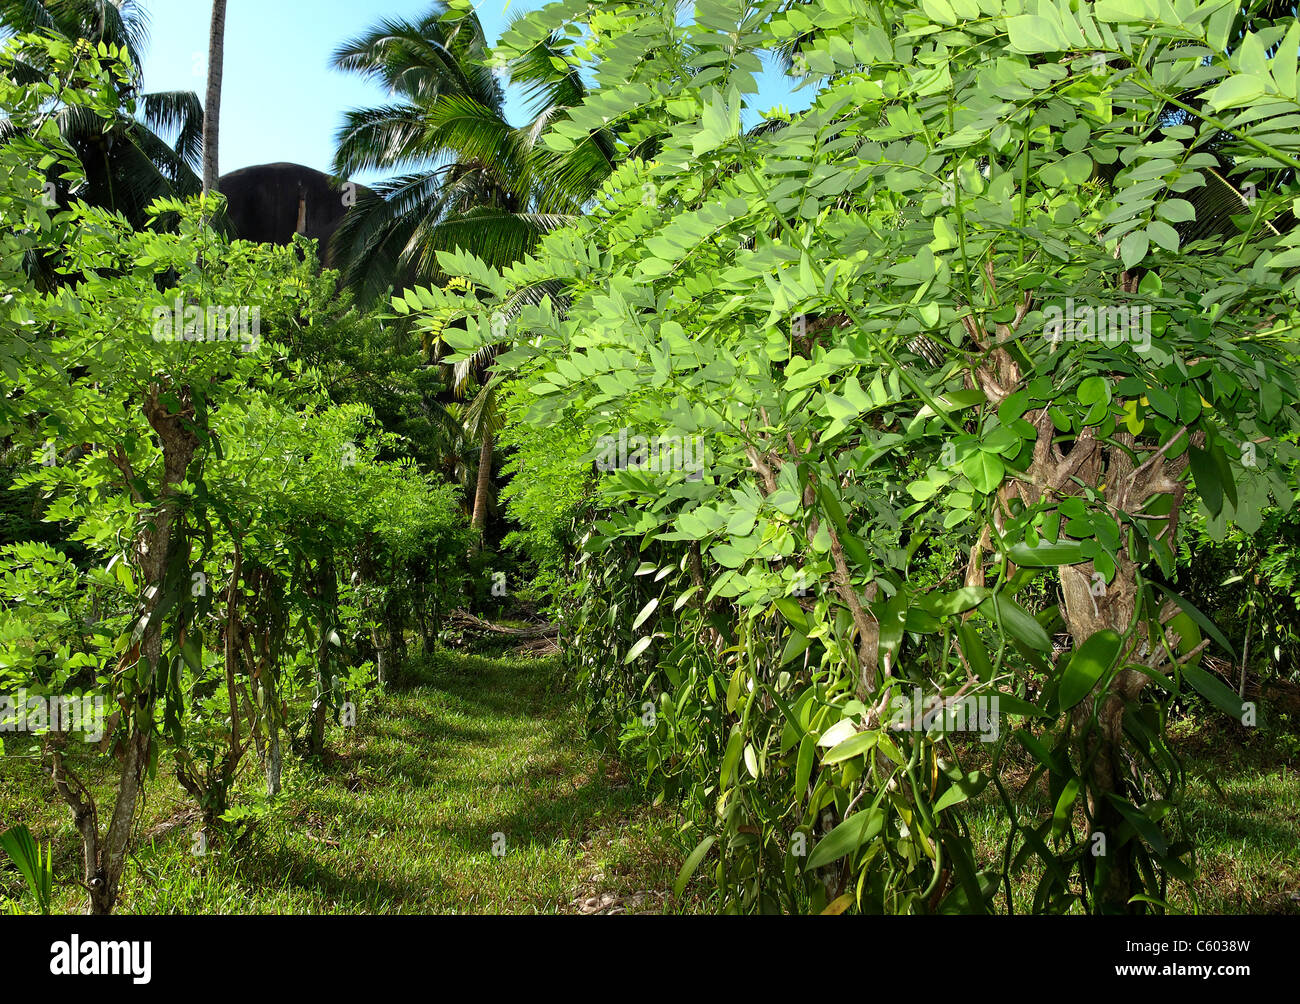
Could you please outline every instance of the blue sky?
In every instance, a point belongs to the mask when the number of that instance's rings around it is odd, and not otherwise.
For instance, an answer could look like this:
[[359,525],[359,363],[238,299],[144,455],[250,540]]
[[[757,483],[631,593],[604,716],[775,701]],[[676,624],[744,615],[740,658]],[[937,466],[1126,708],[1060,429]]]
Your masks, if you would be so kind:
[[[347,108],[381,103],[386,97],[382,89],[329,68],[330,55],[341,41],[358,34],[383,17],[414,17],[428,9],[429,0],[370,0],[228,0],[219,169],[224,173],[255,164],[289,161],[328,171],[333,154],[333,138]],[[144,64],[144,81],[147,91],[193,90],[202,95],[205,86],[210,6],[209,0],[143,0],[151,15],[151,31]],[[489,37],[496,41],[512,14],[541,7],[543,0],[482,0],[478,9]],[[770,70],[761,78],[759,102],[765,108],[779,103],[796,110],[805,106],[804,92],[792,96],[785,77]],[[523,117],[513,103],[507,105],[514,121]],[[364,183],[374,180],[372,175],[354,179]]]

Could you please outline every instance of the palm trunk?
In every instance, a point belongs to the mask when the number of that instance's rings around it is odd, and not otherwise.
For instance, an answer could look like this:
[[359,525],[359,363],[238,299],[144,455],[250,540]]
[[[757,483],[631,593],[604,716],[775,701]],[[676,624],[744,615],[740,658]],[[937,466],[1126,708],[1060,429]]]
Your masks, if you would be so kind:
[[487,516],[488,498],[492,482],[492,462],[494,447],[494,434],[484,429],[477,476],[477,482],[471,521],[472,528],[481,535],[485,528]]
[[205,194],[216,190],[219,178],[218,159],[220,108],[223,77],[224,42],[227,0],[213,0],[209,48],[209,71],[203,123],[203,190]]

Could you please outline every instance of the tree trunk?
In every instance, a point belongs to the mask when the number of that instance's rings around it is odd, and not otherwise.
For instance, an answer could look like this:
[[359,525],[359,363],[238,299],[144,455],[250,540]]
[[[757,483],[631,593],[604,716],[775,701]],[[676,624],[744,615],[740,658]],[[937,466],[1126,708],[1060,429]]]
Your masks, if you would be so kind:
[[[214,826],[218,817],[223,814],[228,806],[229,796],[243,751],[239,723],[241,711],[236,680],[242,648],[242,628],[239,616],[240,588],[243,566],[243,555],[240,539],[234,541],[234,562],[227,599],[224,658],[228,701],[230,712],[230,730],[228,736],[228,749],[216,782],[217,790],[213,793],[207,808]],[[256,728],[250,717],[250,731]]]
[[223,77],[224,41],[227,0],[213,0],[209,47],[209,70],[203,122],[203,190],[205,194],[216,190],[219,178],[218,155],[220,108]]
[[382,657],[377,665],[377,684],[382,687],[392,679],[406,659],[404,629],[403,605],[399,597],[393,595],[394,590],[390,588],[389,596],[386,598],[383,613],[384,646],[381,652]]
[[320,695],[313,702],[310,722],[309,751],[312,756],[322,756],[324,749],[324,735],[328,710],[328,706],[324,696]]
[[432,616],[429,607],[429,601],[425,590],[421,586],[417,604],[417,614],[422,643],[422,651],[426,654],[431,653],[435,646],[436,635],[435,626],[437,622],[436,617]]
[[488,499],[492,482],[492,463],[494,447],[494,435],[485,429],[483,436],[478,469],[475,495],[471,523],[473,529],[481,535],[485,528],[488,509]]
[[266,791],[268,797],[277,795],[281,788],[282,750],[278,723],[272,718],[269,724],[270,735],[267,750],[267,757],[265,767]]
[[[181,390],[181,412],[174,412],[162,401],[166,388],[156,383],[148,388],[141,410],[158,437],[164,459],[160,491],[148,519],[141,518],[134,545],[145,583],[155,588],[148,604],[149,621],[137,648],[124,654],[120,666],[125,669],[131,659],[144,670],[138,673],[137,690],[122,694],[125,734],[120,753],[121,762],[112,816],[107,831],[100,835],[95,798],[63,764],[61,752],[56,748],[52,775],[56,788],[73,811],[83,845],[84,882],[89,891],[88,913],[109,915],[114,907],[131,837],[144,776],[149,766],[154,722],[157,677],[162,655],[162,623],[152,615],[163,598],[164,580],[172,551],[183,543],[174,531],[176,519],[176,486],[182,483],[200,441],[187,425],[192,411],[189,389]],[[128,458],[120,450],[109,458],[122,470],[129,486],[134,481]]]
[[[283,704],[279,695],[274,666],[268,657],[263,659],[258,677],[264,711],[262,717],[266,727],[267,736],[262,759],[268,796],[278,795],[281,788],[282,751],[280,731],[284,717]],[[256,723],[250,713],[250,723]]]
[[56,788],[74,812],[74,822],[82,838],[83,882],[88,891],[87,914],[107,915],[112,913],[118,893],[120,879],[124,866],[144,772],[148,764],[150,737],[146,732],[132,731],[124,747],[114,812],[107,832],[101,837],[94,797],[74,774],[66,769],[61,745],[54,747],[52,777]]
[[[1078,495],[1085,484],[1101,495],[1111,513],[1138,512],[1154,496],[1169,494],[1173,503],[1162,533],[1172,547],[1186,487],[1180,477],[1187,463],[1186,454],[1171,462],[1165,455],[1187,433],[1185,428],[1139,463],[1134,462],[1135,437],[1118,430],[1110,441],[1099,440],[1092,428],[1085,428],[1065,453],[1056,442],[1054,426],[1046,408],[1023,416],[1037,427],[1038,434],[1029,471],[1000,488],[995,523],[999,531],[1014,499],[1031,508],[1047,496]],[[1102,913],[1141,912],[1142,904],[1129,904],[1137,878],[1132,847],[1115,848],[1115,835],[1126,823],[1111,799],[1134,796],[1126,764],[1123,718],[1126,704],[1136,701],[1150,677],[1139,669],[1125,668],[1072,710],[1074,752],[1082,769],[1088,819],[1093,833],[1105,837],[1105,851],[1097,851],[1093,910]],[[1113,581],[1097,586],[1096,568],[1091,561],[1059,567],[1063,617],[1076,650],[1098,630],[1110,629],[1125,637],[1137,616],[1139,601],[1136,565],[1126,546],[1118,553]],[[973,378],[995,406],[1005,400],[1022,379],[1019,366],[1005,349],[997,346],[968,318],[965,323],[973,340],[989,354],[989,361]],[[1162,670],[1163,649],[1138,638],[1119,657],[1124,665],[1141,665]],[[965,584],[984,584],[983,560],[990,545],[987,531],[970,554]],[[998,343],[1008,343],[1034,303],[1028,292],[1017,305],[1014,322],[997,324]],[[1097,710],[1097,728],[1091,726],[1093,708]],[[1162,624],[1173,613],[1162,610]],[[990,265],[989,282],[996,289]]]
[[98,915],[110,914],[116,902],[121,875],[124,868],[144,774],[149,760],[151,737],[146,731],[134,730],[126,743],[118,786],[116,803],[108,830],[99,849],[99,872],[90,883],[90,913]]
[[331,703],[337,701],[337,695],[333,694],[336,683],[334,670],[336,656],[332,651],[330,635],[337,630],[338,602],[337,572],[332,552],[326,552],[318,561],[313,574],[315,599],[320,609],[319,640],[317,651],[317,677],[316,692],[311,711],[309,739],[309,753],[314,756],[322,756],[326,723]]

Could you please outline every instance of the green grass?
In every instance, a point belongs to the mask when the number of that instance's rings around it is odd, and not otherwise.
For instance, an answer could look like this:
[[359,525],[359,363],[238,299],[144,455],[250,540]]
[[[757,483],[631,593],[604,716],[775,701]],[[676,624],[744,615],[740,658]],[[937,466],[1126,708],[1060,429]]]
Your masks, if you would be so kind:
[[[244,839],[212,847],[200,858],[190,853],[197,820],[185,793],[163,769],[150,785],[142,822],[143,840],[124,876],[119,913],[563,913],[597,909],[666,912],[691,907],[673,900],[669,890],[682,861],[669,812],[647,808],[642,791],[585,740],[580,713],[559,685],[552,660],[442,656],[412,674],[419,683],[362,707],[355,729],[331,728],[324,765],[311,768],[286,755],[285,801]],[[69,880],[78,870],[79,841],[68,814],[35,764],[11,761],[0,774],[0,821],[26,821],[40,841],[54,841],[60,909],[79,912],[83,895]],[[0,902],[21,894],[21,880],[7,865],[0,867]],[[106,764],[88,776],[99,793],[107,793]],[[249,757],[249,776],[240,782],[250,792],[257,783],[255,758]],[[493,834],[503,834],[505,855],[493,855]]]
[[[1188,784],[1181,805],[1171,818],[1171,825],[1196,846],[1196,882],[1190,886],[1171,880],[1168,901],[1173,911],[1185,913],[1234,914],[1300,914],[1300,757],[1291,724],[1285,721],[1270,731],[1234,727],[1229,735],[1213,720],[1186,718],[1170,728],[1171,745],[1183,760]],[[985,862],[1000,862],[1007,827],[1001,802],[991,785],[973,804],[967,818],[978,850]],[[1026,753],[1017,767],[1013,765],[1007,786],[1021,807],[1021,818],[1037,821],[1051,814],[1044,780],[1024,790],[1033,764]],[[1013,901],[1017,912],[1028,912],[1040,873],[1029,867],[1012,880]],[[1009,745],[1008,756],[1017,756],[1018,747]],[[1076,818],[1081,828],[1084,819],[1080,810]]]
[[[670,892],[684,849],[672,811],[648,806],[644,792],[616,761],[597,752],[585,738],[581,713],[560,684],[554,659],[441,654],[406,671],[408,685],[363,704],[355,729],[330,726],[324,763],[307,766],[286,751],[284,801],[244,838],[215,844],[200,858],[190,853],[198,814],[164,758],[141,813],[141,841],[124,877],[119,913],[434,913],[692,912],[703,908],[695,893],[676,901]],[[1171,903],[1176,910],[1218,913],[1300,913],[1300,744],[1289,726],[1230,735],[1187,719],[1173,726],[1171,738],[1186,763],[1189,789],[1174,822],[1198,844],[1196,885],[1171,884]],[[55,848],[56,909],[79,913],[84,897],[71,878],[79,873],[80,841],[47,776],[31,760],[0,759],[0,830],[20,820]],[[980,858],[999,862],[1006,825],[992,788],[971,804],[968,819]],[[0,911],[32,908],[16,870],[0,855]],[[107,808],[111,771],[104,758],[84,758],[78,768]],[[1023,814],[1037,818],[1048,809],[1041,783],[1018,795]],[[1027,871],[1012,882],[1017,911],[1027,910],[1037,876]],[[257,801],[257,765],[251,755],[235,801]],[[1022,787],[1031,764],[1008,764],[1011,790]],[[505,855],[493,855],[493,834],[503,834]]]

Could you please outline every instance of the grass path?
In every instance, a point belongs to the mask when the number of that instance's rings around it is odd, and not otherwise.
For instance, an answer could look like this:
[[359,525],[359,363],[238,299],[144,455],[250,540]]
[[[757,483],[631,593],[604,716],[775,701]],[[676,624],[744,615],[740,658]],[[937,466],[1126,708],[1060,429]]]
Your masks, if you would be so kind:
[[[442,654],[413,673],[417,682],[362,706],[356,728],[329,727],[325,764],[310,767],[287,755],[284,802],[245,839],[191,854],[198,816],[164,756],[141,815],[143,839],[125,874],[119,913],[558,913],[699,911],[702,903],[668,894],[684,856],[672,811],[649,806],[642,790],[587,741],[576,701],[560,687],[554,660],[519,657],[497,659]],[[1176,909],[1239,913],[1300,913],[1300,779],[1295,738],[1249,734],[1224,742],[1213,730],[1178,727],[1174,737],[1188,765],[1189,786],[1179,825],[1197,842],[1200,871],[1194,891],[1175,885],[1170,895]],[[80,913],[84,897],[71,879],[79,870],[80,845],[69,814],[36,763],[11,757],[0,759],[0,830],[21,821],[54,847],[57,909]],[[1006,820],[986,794],[970,805],[970,827],[983,860],[999,859]],[[30,910],[17,870],[0,854],[0,914],[15,900]],[[78,770],[107,806],[111,774],[105,758],[86,758]],[[251,756],[236,803],[251,801],[258,783],[256,758]],[[1018,909],[1028,908],[1036,876],[1023,873],[1015,883]],[[1040,783],[1020,795],[1027,813],[1047,811]]]
[[[196,824],[187,799],[161,767],[144,814],[143,832],[150,834],[126,872],[120,913],[458,913],[663,912],[683,909],[668,893],[681,862],[671,814],[646,807],[643,793],[587,742],[573,700],[560,691],[551,660],[442,657],[421,672],[423,682],[362,707],[355,729],[332,728],[324,768],[286,765],[285,803],[243,842],[191,855]],[[55,846],[57,879],[75,874],[79,846],[65,807],[49,798],[49,781],[31,764],[0,775],[0,829],[14,815]],[[64,910],[79,911],[81,895],[69,882],[60,900]],[[4,892],[18,893],[17,877],[0,871],[0,911]],[[106,794],[107,773],[94,778]]]

